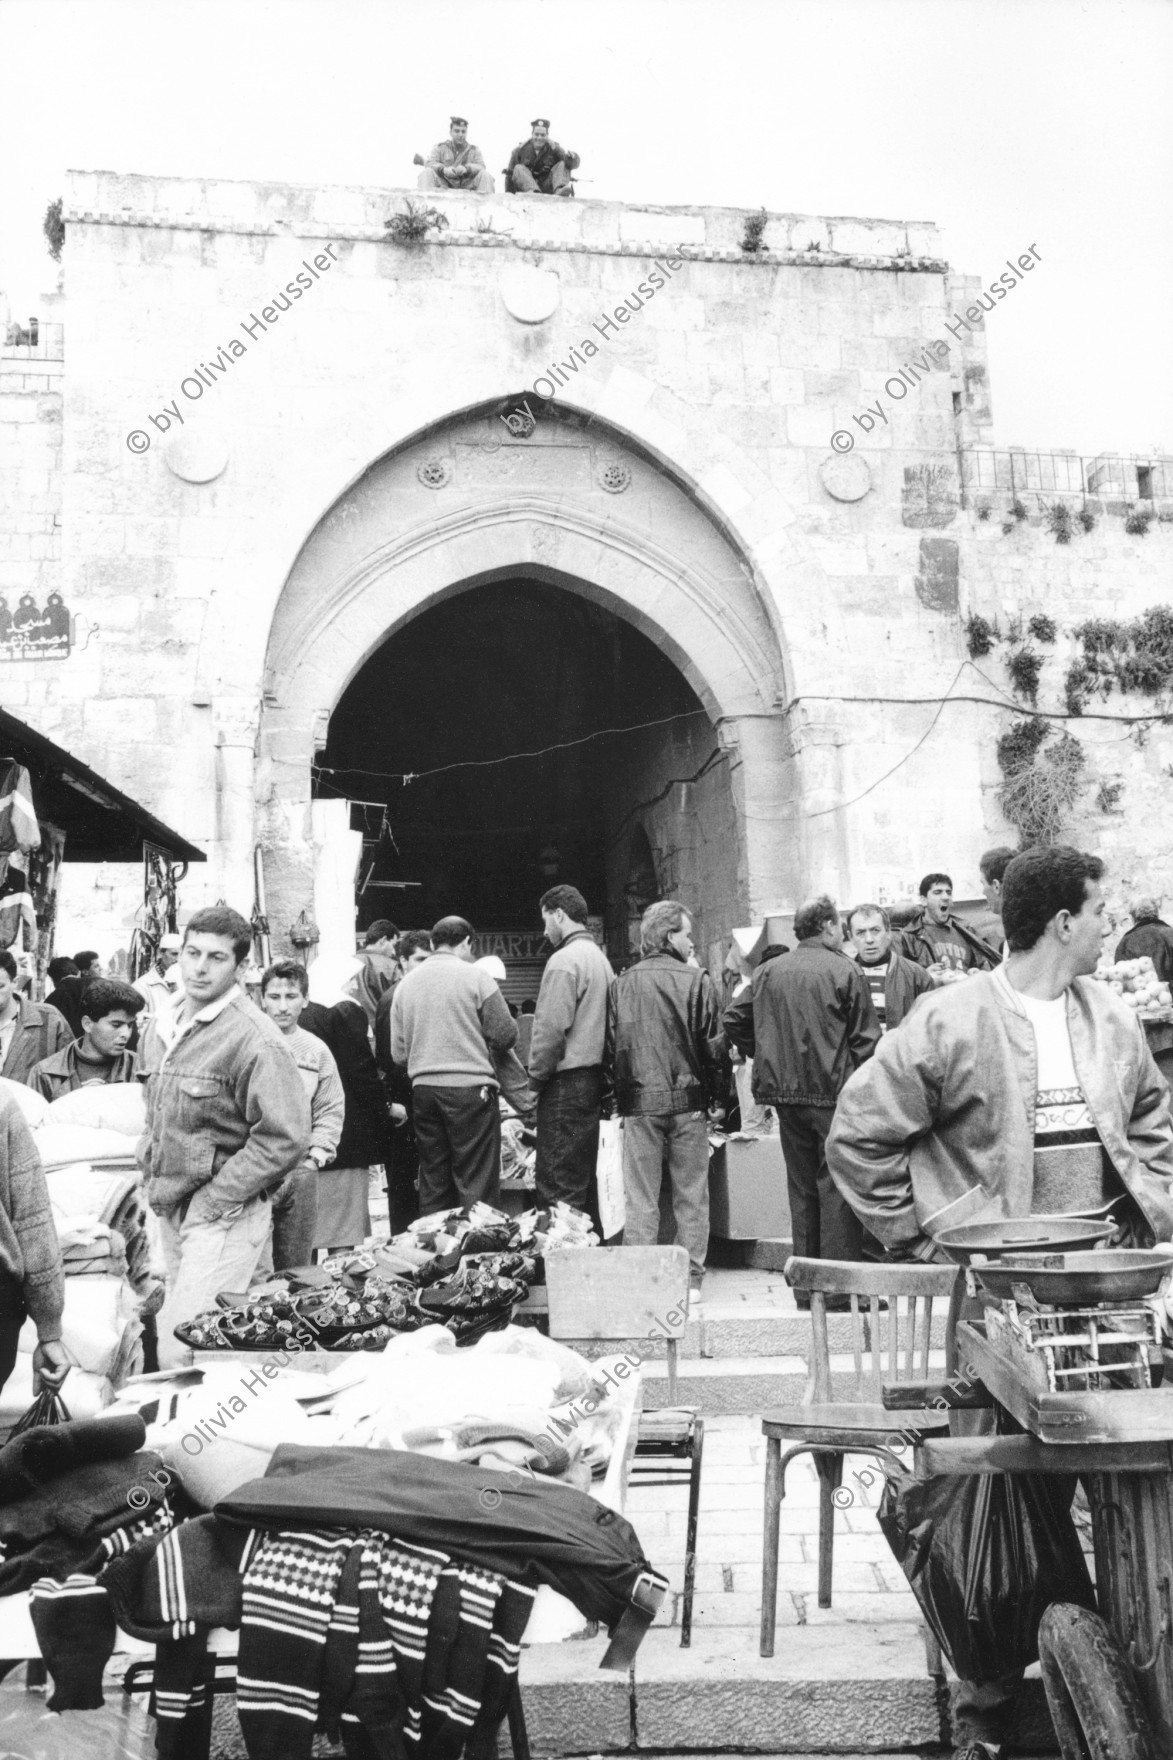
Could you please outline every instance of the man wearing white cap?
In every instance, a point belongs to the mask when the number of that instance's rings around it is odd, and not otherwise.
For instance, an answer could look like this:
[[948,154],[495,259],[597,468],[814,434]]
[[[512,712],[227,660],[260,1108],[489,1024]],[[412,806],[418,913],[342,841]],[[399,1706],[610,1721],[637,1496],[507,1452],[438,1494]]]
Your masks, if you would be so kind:
[[451,189],[488,194],[494,192],[494,180],[486,170],[482,153],[467,140],[468,123],[466,118],[453,115],[450,119],[450,138],[434,146],[426,162],[417,157],[416,162],[424,165],[416,182],[420,190]]
[[166,1041],[170,1038],[170,1025],[177,1001],[178,989],[175,970],[183,940],[178,933],[165,933],[160,940],[157,956],[151,967],[132,985],[145,999],[146,1011],[139,1028],[144,1032],[148,1024],[155,1023],[162,1038]]

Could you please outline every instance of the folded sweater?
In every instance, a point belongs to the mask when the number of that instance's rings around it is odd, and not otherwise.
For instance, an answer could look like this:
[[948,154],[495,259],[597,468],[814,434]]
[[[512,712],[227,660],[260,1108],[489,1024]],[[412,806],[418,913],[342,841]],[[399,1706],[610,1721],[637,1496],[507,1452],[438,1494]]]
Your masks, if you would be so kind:
[[144,1447],[146,1431],[142,1419],[134,1414],[106,1416],[29,1429],[0,1448],[0,1505],[47,1486],[48,1481],[73,1468],[100,1461],[126,1458]]
[[452,1557],[524,1582],[545,1582],[571,1600],[585,1617],[613,1626],[627,1609],[638,1578],[651,1570],[632,1525],[581,1491],[547,1479],[521,1480],[462,1464],[391,1450],[282,1444],[275,1451],[264,1477],[245,1484],[217,1505],[215,1513],[242,1526],[273,1529],[320,1528],[326,1523],[376,1529],[413,1544],[441,1548]]

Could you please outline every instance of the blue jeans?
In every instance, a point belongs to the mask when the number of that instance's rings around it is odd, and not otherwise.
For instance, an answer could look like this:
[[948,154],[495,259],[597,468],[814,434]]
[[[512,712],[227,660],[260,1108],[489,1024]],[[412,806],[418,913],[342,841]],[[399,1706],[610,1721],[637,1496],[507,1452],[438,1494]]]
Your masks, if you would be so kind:
[[623,1170],[626,1219],[623,1234],[624,1245],[657,1245],[660,1216],[660,1192],[665,1162],[669,1173],[677,1243],[687,1248],[692,1268],[703,1272],[709,1240],[709,1204],[708,1181],[709,1158],[708,1121],[704,1112],[676,1114],[632,1115],[623,1120]]
[[556,1072],[539,1090],[537,1104],[537,1138],[535,1171],[538,1207],[549,1207],[561,1200],[590,1215],[598,1228],[596,1171],[597,1167],[602,1089],[602,1073],[599,1065]]

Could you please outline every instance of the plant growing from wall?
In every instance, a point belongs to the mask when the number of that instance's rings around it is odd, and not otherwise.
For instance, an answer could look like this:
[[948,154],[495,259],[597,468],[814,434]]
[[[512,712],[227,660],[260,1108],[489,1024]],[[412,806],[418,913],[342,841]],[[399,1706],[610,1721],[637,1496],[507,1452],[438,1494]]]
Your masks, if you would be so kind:
[[1153,606],[1132,620],[1098,618],[1077,625],[1073,632],[1082,647],[1082,657],[1070,666],[1066,679],[1069,707],[1074,714],[1082,711],[1071,707],[1073,697],[1083,704],[1094,690],[1106,699],[1114,689],[1160,698],[1173,692],[1173,607]]
[[405,200],[405,213],[390,215],[385,222],[386,233],[390,242],[406,246],[413,246],[425,242],[430,232],[446,229],[449,224],[447,217],[434,207],[427,207]]
[[1035,614],[1029,620],[1027,628],[1031,637],[1045,644],[1052,644],[1057,640],[1058,629],[1054,620],[1044,614]]
[[972,612],[966,621],[965,630],[967,650],[971,658],[977,659],[987,655],[991,652],[998,637],[997,627],[978,614]]
[[768,220],[767,212],[763,206],[757,213],[749,215],[746,219],[740,247],[745,253],[759,253],[764,247],[764,236]]
[[54,262],[60,262],[65,236],[65,227],[62,214],[63,206],[62,198],[58,197],[47,206],[43,220],[42,230],[48,242],[49,254]]
[[977,507],[976,512],[976,516],[979,521],[983,523],[990,521],[992,513],[992,507],[990,503],[986,502],[982,502]]
[[1121,779],[1109,780],[1105,779],[1099,783],[1096,796],[1096,806],[1101,813],[1108,815],[1117,811],[1117,805],[1123,792],[1124,785]]
[[1085,505],[1080,508],[1076,517],[1085,534],[1089,534],[1096,528],[1097,520],[1095,512]]
[[1046,516],[1048,528],[1054,536],[1057,544],[1064,545],[1070,544],[1073,533],[1073,517],[1071,509],[1065,502],[1056,502],[1047,509]]
[[1149,508],[1134,508],[1130,509],[1124,521],[1124,529],[1127,534],[1145,536],[1154,517],[1153,510]]
[[1036,650],[1028,646],[1022,646],[1013,650],[1007,658],[1006,664],[1015,690],[1033,706],[1037,703],[1039,681],[1044,657]]
[[1019,832],[1023,845],[1053,844],[1060,838],[1085,780],[1086,760],[1081,744],[1066,732],[1056,736],[1043,719],[1033,718],[1017,722],[997,741],[997,759],[1004,778],[998,795],[1004,816]]
[[1025,522],[1029,516],[1029,510],[1024,502],[1016,496],[1011,505],[1010,510],[1014,520],[1019,523]]

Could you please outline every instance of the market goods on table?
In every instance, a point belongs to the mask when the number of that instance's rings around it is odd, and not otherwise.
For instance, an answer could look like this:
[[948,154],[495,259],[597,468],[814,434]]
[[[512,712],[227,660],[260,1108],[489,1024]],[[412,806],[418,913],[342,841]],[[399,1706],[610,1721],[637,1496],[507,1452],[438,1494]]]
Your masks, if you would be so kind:
[[385,1244],[274,1277],[242,1296],[221,1296],[219,1305],[175,1330],[178,1339],[197,1350],[380,1351],[393,1338],[434,1322],[445,1326],[461,1344],[507,1323],[529,1288],[544,1275],[541,1266],[546,1251],[597,1243],[584,1218],[562,1206],[513,1218],[480,1203],[470,1209],[431,1214]]
[[1142,956],[1135,959],[1113,962],[1103,958],[1094,974],[1097,979],[1107,983],[1129,1008],[1134,1008],[1143,1020],[1173,1020],[1173,994],[1168,983],[1159,979],[1150,956]]

